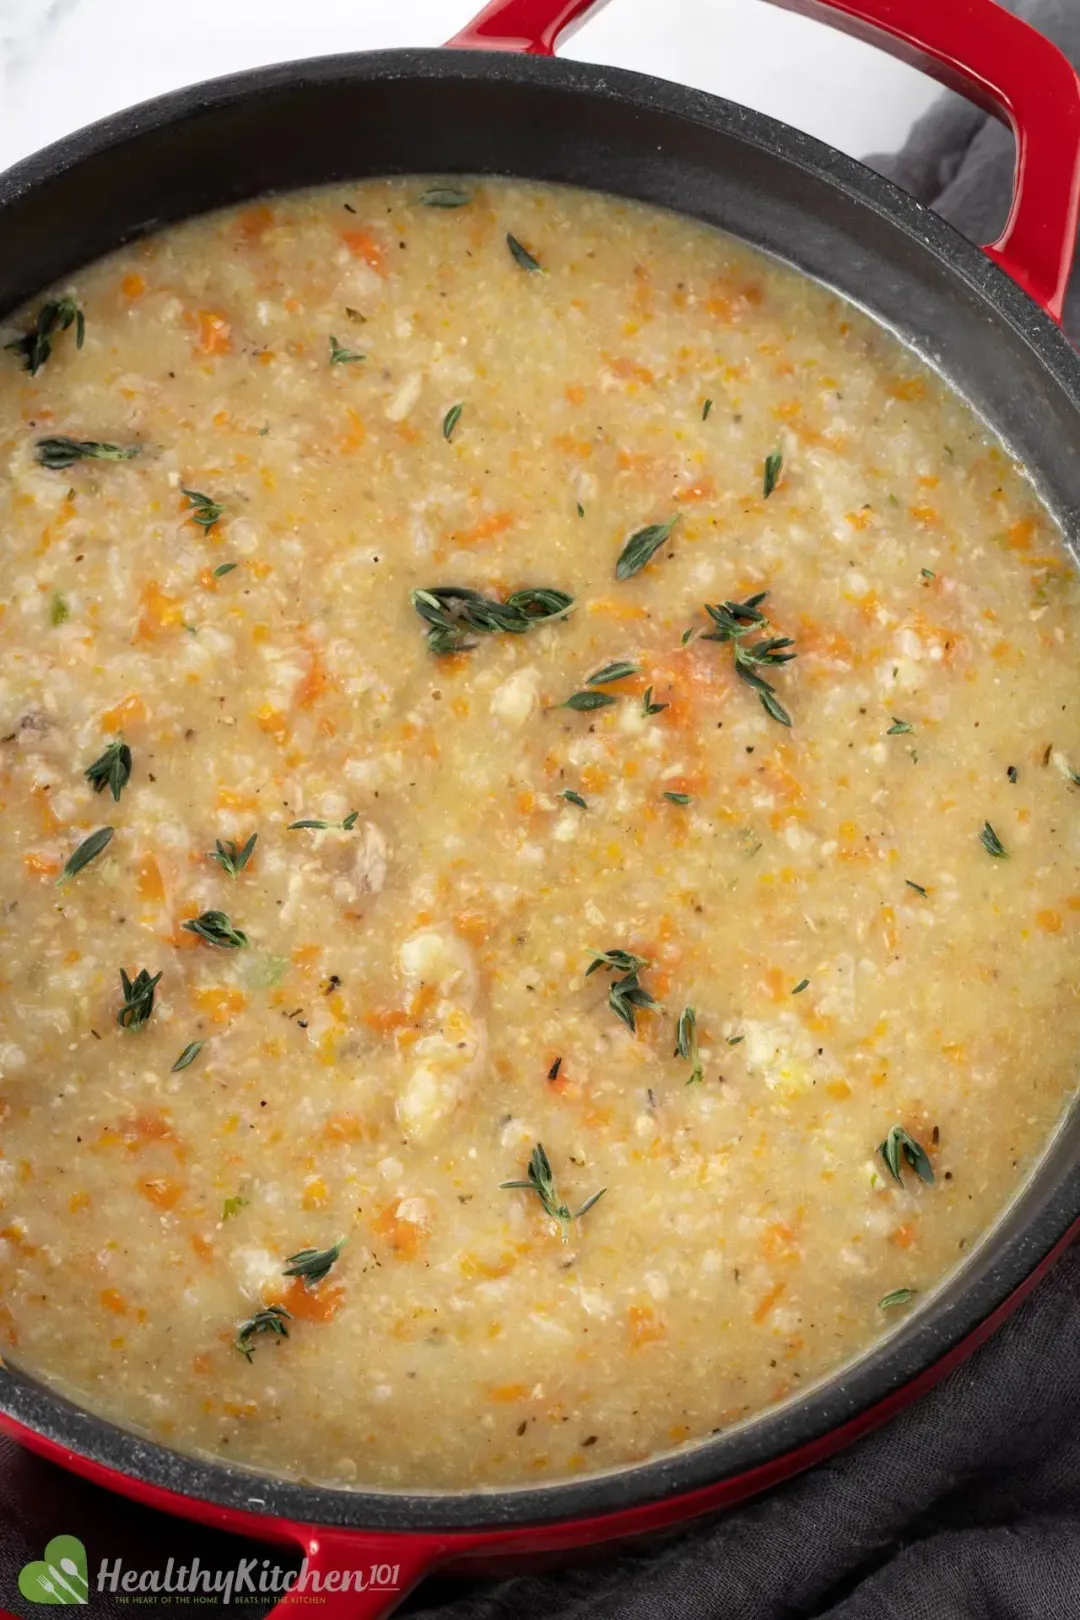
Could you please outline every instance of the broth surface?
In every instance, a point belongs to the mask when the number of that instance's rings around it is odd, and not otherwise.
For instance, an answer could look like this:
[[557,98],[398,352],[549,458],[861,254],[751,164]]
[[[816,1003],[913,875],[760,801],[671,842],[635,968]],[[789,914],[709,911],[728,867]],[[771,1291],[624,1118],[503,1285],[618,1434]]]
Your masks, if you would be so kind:
[[[902,1320],[980,1237],[1022,1181],[1072,1095],[1080,1033],[1080,739],[1077,587],[1058,533],[1020,472],[970,411],[894,339],[832,294],[699,224],[610,198],[514,182],[403,179],[294,194],[177,227],[117,253],[56,290],[83,310],[33,376],[24,350],[0,354],[0,792],[5,828],[0,950],[0,1333],[6,1354],[95,1410],[173,1445],[316,1481],[418,1489],[535,1481],[622,1464],[731,1425],[821,1378]],[[465,586],[496,602],[494,628],[429,630],[409,593]],[[66,882],[63,863],[105,826],[112,841]],[[517,1189],[542,1143],[555,1189]],[[128,459],[41,448],[50,438],[135,451]]]

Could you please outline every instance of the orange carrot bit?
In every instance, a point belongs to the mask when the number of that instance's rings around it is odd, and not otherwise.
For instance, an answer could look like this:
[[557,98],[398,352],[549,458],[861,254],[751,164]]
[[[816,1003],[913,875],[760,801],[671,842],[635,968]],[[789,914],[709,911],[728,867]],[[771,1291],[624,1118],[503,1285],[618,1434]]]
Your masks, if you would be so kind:
[[91,1202],[90,1195],[84,1191],[78,1191],[69,1195],[68,1204],[69,1212],[73,1214],[77,1213],[82,1209],[89,1207]]
[[893,398],[904,401],[912,401],[921,399],[925,396],[926,388],[921,378],[900,379],[889,388],[888,393]]
[[1013,522],[1006,531],[1006,543],[1009,549],[1019,551],[1027,551],[1031,549],[1036,532],[1036,524],[1032,518],[1028,517]]
[[913,1245],[917,1237],[917,1230],[915,1224],[911,1222],[905,1222],[900,1225],[890,1234],[889,1241],[895,1246],[906,1250]]
[[353,257],[359,258],[380,275],[385,275],[383,246],[365,229],[352,229],[340,232],[341,239]]
[[48,855],[38,851],[27,851],[23,857],[23,865],[30,876],[53,877],[60,871],[60,861]]
[[147,710],[141,698],[133,693],[128,695],[113,708],[102,713],[101,720],[104,729],[110,732],[118,732],[145,721],[147,717]]
[[386,1207],[372,1222],[372,1231],[386,1243],[397,1258],[407,1261],[417,1258],[424,1234],[424,1228],[418,1223],[399,1219],[396,1212],[397,1204]]
[[650,1305],[635,1305],[629,1307],[627,1313],[627,1325],[631,1349],[637,1350],[651,1343],[662,1341],[666,1334],[666,1328]]
[[142,1196],[159,1208],[165,1210],[172,1209],[179,1201],[185,1190],[184,1183],[173,1177],[164,1176],[141,1180],[138,1184],[138,1189]]
[[334,683],[322,664],[317,651],[311,648],[309,655],[309,668],[296,690],[295,701],[299,708],[310,708]]
[[130,272],[123,277],[120,284],[124,297],[131,301],[139,300],[145,293],[147,288],[147,284],[144,277],[137,272]]
[[530,1392],[529,1386],[522,1383],[508,1383],[502,1385],[494,1386],[489,1389],[488,1394],[490,1401],[501,1404],[511,1404],[527,1399]]
[[231,327],[224,315],[215,311],[203,310],[198,312],[195,324],[197,328],[196,349],[202,354],[216,356],[228,354],[232,351]]
[[135,641],[151,641],[164,629],[182,624],[184,620],[184,609],[177,599],[164,592],[157,581],[149,580],[140,593],[141,613],[135,637]]
[[231,986],[218,986],[195,989],[193,998],[200,1011],[207,1015],[214,1024],[221,1025],[227,1024],[233,1016],[243,1010],[247,1003],[247,998],[241,990]]
[[785,1292],[787,1285],[785,1281],[781,1280],[773,1285],[758,1303],[752,1313],[751,1320],[757,1324],[762,1323],[775,1307]]
[[192,1250],[201,1261],[208,1262],[213,1260],[215,1252],[213,1244],[205,1235],[198,1233],[192,1233],[190,1240]]
[[160,903],[164,901],[165,891],[164,882],[158,862],[153,854],[147,853],[139,862],[136,886],[140,898],[150,903]]
[[282,742],[287,738],[289,731],[288,715],[268,704],[263,704],[255,713],[255,718],[260,730]]
[[711,499],[717,494],[714,482],[711,478],[707,477],[692,484],[676,490],[673,496],[676,502],[685,503]]
[[1047,933],[1057,933],[1062,930],[1063,924],[1061,916],[1055,911],[1051,909],[1043,909],[1036,912],[1036,921],[1041,930]]
[[243,211],[235,220],[236,232],[243,242],[250,244],[259,243],[264,235],[275,223],[275,216],[272,209],[267,204],[258,204]]
[[99,1301],[104,1309],[114,1314],[121,1315],[126,1314],[128,1307],[126,1299],[120,1291],[114,1288],[106,1288],[99,1294]]
[[332,1320],[343,1302],[345,1291],[342,1285],[325,1283],[310,1289],[301,1278],[292,1278],[285,1290],[281,1301],[292,1317],[302,1321],[323,1323]]

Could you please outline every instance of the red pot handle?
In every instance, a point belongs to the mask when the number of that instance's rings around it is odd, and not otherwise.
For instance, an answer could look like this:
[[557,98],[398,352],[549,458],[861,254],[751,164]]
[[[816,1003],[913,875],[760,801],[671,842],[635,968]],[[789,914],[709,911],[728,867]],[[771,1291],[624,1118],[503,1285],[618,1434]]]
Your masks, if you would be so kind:
[[[1074,251],[1080,193],[1080,80],[1066,57],[1044,36],[992,0],[772,0],[778,5],[824,22],[885,49],[971,99],[1012,127],[1018,145],[1012,206],[1002,235],[984,249],[1054,320],[1059,322]],[[605,0],[492,0],[474,20],[448,42],[451,47],[514,50],[550,56],[560,38]]]
[[[305,1557],[296,1582],[267,1615],[268,1620],[383,1620],[424,1576],[432,1571],[447,1555],[446,1539],[419,1533],[402,1535],[290,1525],[290,1538],[299,1542]],[[455,1538],[455,1553],[467,1549],[475,1537]]]

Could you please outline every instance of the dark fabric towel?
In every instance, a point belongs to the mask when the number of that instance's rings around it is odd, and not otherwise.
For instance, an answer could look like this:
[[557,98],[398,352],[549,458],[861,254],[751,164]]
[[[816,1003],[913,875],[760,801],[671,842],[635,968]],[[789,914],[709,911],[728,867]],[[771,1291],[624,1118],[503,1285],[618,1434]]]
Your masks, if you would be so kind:
[[[1064,1260],[996,1337],[922,1401],[834,1460],[703,1527],[688,1530],[659,1552],[611,1555],[585,1568],[568,1567],[544,1576],[472,1583],[444,1575],[424,1584],[405,1605],[414,1615],[441,1620],[1080,1620],[1080,1253]],[[18,1594],[18,1571],[58,1533],[76,1535],[86,1543],[92,1573],[103,1558],[139,1568],[163,1567],[168,1559],[224,1569],[267,1550],[260,1544],[206,1531],[127,1504],[0,1440],[0,1607],[32,1620],[43,1612]],[[979,243],[993,239],[1007,211],[1014,153],[1008,132],[957,97],[944,97],[917,125],[902,153],[868,160]],[[1045,0],[1018,8],[1076,59],[1080,58],[1080,0]],[[148,1620],[194,1611],[188,1604],[139,1603]],[[94,1594],[90,1612],[118,1620],[132,1608]],[[260,1618],[266,1604],[233,1604],[212,1612]],[[1080,297],[1073,285],[1065,320],[1074,336],[1080,323]]]

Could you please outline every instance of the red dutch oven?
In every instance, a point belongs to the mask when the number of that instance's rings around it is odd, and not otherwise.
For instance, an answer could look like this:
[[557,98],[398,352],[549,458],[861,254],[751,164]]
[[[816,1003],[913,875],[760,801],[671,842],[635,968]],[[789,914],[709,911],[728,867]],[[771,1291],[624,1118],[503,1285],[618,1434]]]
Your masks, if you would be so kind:
[[[1080,190],[1080,81],[1055,47],[991,0],[791,0],[792,7],[888,48],[1009,121],[1017,139],[1015,194],[1004,234],[982,251],[876,174],[797,131],[735,104],[638,74],[551,60],[556,41],[596,0],[496,0],[446,48],[327,57],[223,78],[156,99],[74,134],[0,177],[0,315],[116,245],[170,222],[270,191],[391,173],[498,173],[589,187],[668,207],[713,223],[840,290],[928,357],[1024,462],[1069,539],[1080,533],[1080,362],[1058,327],[1073,250]],[[518,1563],[656,1531],[724,1507],[815,1463],[874,1427],[933,1384],[989,1334],[1051,1264],[1080,1225],[1080,1116],[1075,1110],[1004,1217],[950,1279],[883,1343],[800,1397],[738,1428],[643,1463],[594,1477],[535,1487],[427,1495],[320,1488],[177,1453],[89,1414],[14,1366],[0,1367],[0,1427],[20,1442],[85,1477],[154,1507],[246,1535],[301,1547],[322,1581],[321,1613],[373,1620],[438,1564],[504,1573]],[[334,1591],[343,1572],[360,1571],[363,1590]],[[284,1597],[274,1615],[311,1601],[310,1590]]]

